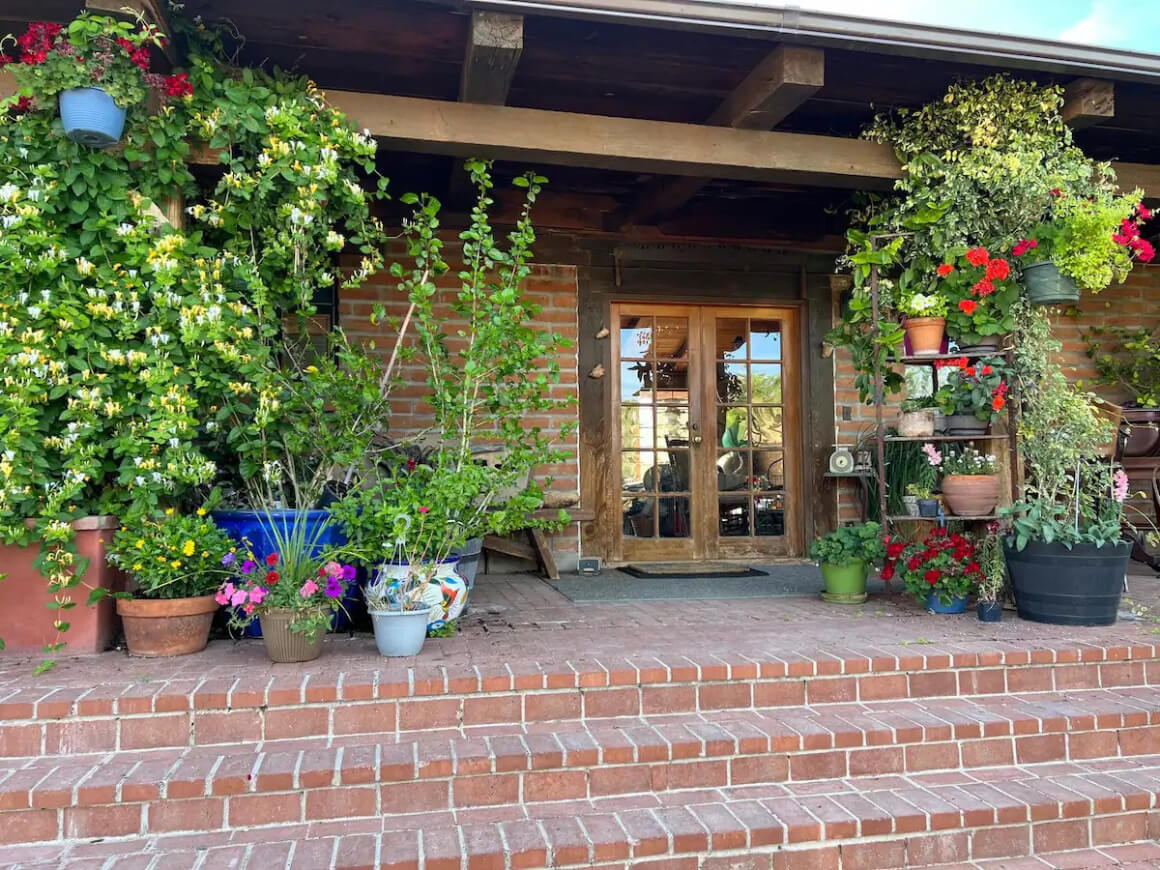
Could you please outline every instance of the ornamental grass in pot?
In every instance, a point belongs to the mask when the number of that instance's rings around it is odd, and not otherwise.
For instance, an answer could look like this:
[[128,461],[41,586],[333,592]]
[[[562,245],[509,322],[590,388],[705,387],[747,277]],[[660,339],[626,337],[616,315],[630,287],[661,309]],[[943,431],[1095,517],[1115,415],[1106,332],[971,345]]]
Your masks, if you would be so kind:
[[109,550],[108,561],[133,577],[135,589],[117,595],[117,612],[122,618],[129,655],[149,657],[184,655],[204,650],[218,604],[215,594],[235,553],[229,537],[216,526],[204,507],[191,514],[180,514],[171,508],[154,515],[141,515],[128,519],[114,535]]
[[810,557],[819,563],[826,589],[821,593],[824,600],[834,603],[861,604],[867,597],[866,586],[869,569],[884,557],[886,545],[881,536],[881,526],[874,521],[854,525],[842,526],[814,541],[810,548]]
[[264,536],[277,547],[270,552],[238,551],[226,562],[233,576],[219,587],[216,597],[217,603],[233,607],[230,626],[243,631],[252,623],[260,619],[264,645],[271,662],[287,663],[308,661],[318,658],[322,650],[323,638],[336,612],[340,610],[349,584],[356,576],[355,568],[339,561],[340,552],[319,547],[323,527],[311,522],[300,511],[287,523],[282,518],[268,517]]
[[920,542],[913,543],[903,549],[888,552],[883,573],[901,571],[907,590],[931,612],[956,614],[965,612],[968,596],[981,575],[981,566],[976,560],[974,544],[969,537],[948,531],[945,526],[937,526]]
[[944,383],[935,395],[947,418],[946,434],[965,436],[986,434],[992,424],[1000,419],[1008,401],[1008,366],[1001,357],[984,357],[972,363],[967,356],[935,361]]
[[928,442],[923,448],[930,459],[932,465],[942,472],[941,490],[950,512],[959,517],[986,517],[993,513],[1001,497],[1001,488],[995,456],[968,446],[960,450],[949,448],[941,452]]

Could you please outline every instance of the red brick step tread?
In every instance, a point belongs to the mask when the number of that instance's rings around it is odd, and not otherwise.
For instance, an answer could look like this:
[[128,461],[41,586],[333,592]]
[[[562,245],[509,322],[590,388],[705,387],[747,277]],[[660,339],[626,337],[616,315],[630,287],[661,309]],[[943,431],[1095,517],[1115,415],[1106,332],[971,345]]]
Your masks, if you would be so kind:
[[1143,759],[991,769],[974,772],[783,785],[746,786],[683,794],[670,802],[656,795],[544,805],[512,805],[481,813],[431,813],[409,817],[378,816],[361,824],[315,820],[308,824],[208,833],[0,849],[0,862],[68,866],[68,861],[94,858],[163,856],[163,867],[225,867],[224,860],[249,857],[251,866],[360,868],[374,866],[413,870],[484,870],[488,868],[626,866],[628,862],[668,859],[667,868],[767,868],[771,870],[904,868],[1103,848],[1160,838],[1160,756]]

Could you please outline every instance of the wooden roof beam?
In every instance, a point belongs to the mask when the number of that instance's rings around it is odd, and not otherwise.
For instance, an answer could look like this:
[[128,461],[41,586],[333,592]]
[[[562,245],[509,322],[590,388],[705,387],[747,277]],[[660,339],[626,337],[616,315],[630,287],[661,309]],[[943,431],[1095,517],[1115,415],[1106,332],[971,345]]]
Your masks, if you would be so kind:
[[1063,120],[1074,129],[1081,129],[1112,119],[1115,114],[1115,105],[1114,84],[1110,81],[1086,78],[1073,80],[1065,89],[1065,100],[1062,112]]
[[[771,130],[824,85],[824,52],[820,49],[801,46],[781,45],[769,53],[728,96],[709,117],[706,124],[742,129]],[[648,186],[621,223],[649,224],[666,215],[675,213],[712,179],[686,176],[674,179],[658,179]]]
[[888,190],[901,175],[901,168],[890,146],[856,139],[792,133],[745,130],[689,124],[411,98],[356,92],[332,91],[327,94],[328,100],[389,147],[425,153],[490,157],[507,160],[663,174],[812,184],[842,188]]

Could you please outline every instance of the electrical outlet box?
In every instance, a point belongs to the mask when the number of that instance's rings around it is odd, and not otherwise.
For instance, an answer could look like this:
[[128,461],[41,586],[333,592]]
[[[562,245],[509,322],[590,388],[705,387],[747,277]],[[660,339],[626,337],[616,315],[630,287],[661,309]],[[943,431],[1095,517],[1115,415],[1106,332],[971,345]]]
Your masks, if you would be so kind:
[[592,576],[600,574],[602,565],[601,559],[597,557],[589,557],[585,558],[580,558],[578,562],[578,570],[581,575]]

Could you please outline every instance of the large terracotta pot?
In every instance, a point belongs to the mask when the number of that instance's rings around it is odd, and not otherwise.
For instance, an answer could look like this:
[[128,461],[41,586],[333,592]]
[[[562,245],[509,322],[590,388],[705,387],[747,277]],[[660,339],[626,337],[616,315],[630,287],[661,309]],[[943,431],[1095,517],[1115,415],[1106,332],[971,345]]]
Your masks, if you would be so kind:
[[129,654],[134,656],[153,657],[185,655],[201,651],[206,647],[213,617],[219,606],[213,594],[193,598],[171,599],[118,599],[116,603],[117,612],[122,618]]
[[271,661],[281,663],[293,663],[309,661],[319,658],[322,650],[325,631],[317,631],[312,639],[305,634],[291,631],[290,624],[295,616],[295,612],[288,609],[267,609],[262,611],[259,617],[262,629],[262,636],[268,656]]
[[905,318],[904,324],[911,350],[911,354],[916,356],[931,355],[936,355],[941,352],[945,329],[945,318],[923,317],[921,318]]
[[999,475],[948,475],[942,479],[942,493],[947,504],[955,516],[987,516],[993,513],[999,501],[1001,491]]
[[1123,408],[1123,418],[1132,428],[1123,449],[1123,456],[1131,457],[1154,456],[1160,449],[1160,408]]
[[114,592],[124,589],[124,576],[106,562],[106,544],[119,524],[112,516],[82,518],[73,523],[79,555],[90,560],[82,584],[61,593],[69,596],[76,606],[66,611],[47,608],[56,598],[47,590],[47,581],[33,565],[39,550],[38,543],[25,547],[0,545],[0,574],[8,575],[0,581],[0,634],[8,653],[40,652],[43,647],[59,640],[53,624],[58,617],[70,623],[70,628],[59,639],[67,643],[65,654],[92,654],[102,652],[110,647],[118,629],[118,622],[113,599],[109,597],[93,606],[86,605],[91,587]]

